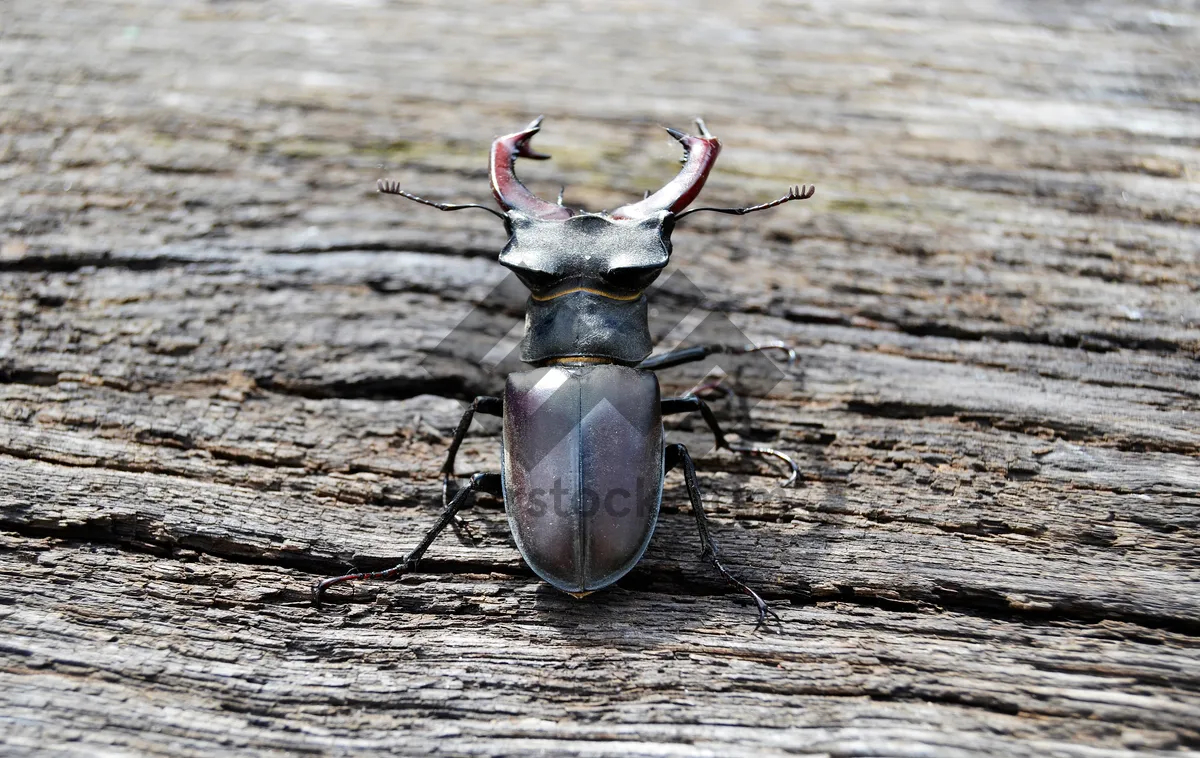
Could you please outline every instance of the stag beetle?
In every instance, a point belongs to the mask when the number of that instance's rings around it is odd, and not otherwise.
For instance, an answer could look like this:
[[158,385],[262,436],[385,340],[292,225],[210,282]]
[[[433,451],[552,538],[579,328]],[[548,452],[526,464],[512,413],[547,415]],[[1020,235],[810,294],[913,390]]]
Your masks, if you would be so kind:
[[[408,193],[389,181],[379,181],[379,190],[446,211],[479,208],[500,217],[510,238],[498,257],[530,290],[520,359],[534,369],[509,375],[502,397],[476,397],[462,416],[442,468],[442,516],[401,564],[383,571],[354,573],[326,579],[313,586],[317,604],[330,586],[349,580],[393,578],[411,569],[436,538],[481,491],[503,499],[512,534],[522,557],[537,575],[561,591],[580,597],[614,583],[634,567],[646,549],[658,518],[665,472],[681,466],[705,558],[729,582],[756,602],[760,625],[770,611],[764,600],[722,566],[701,500],[694,463],[684,444],[665,444],[663,415],[699,411],[721,447],[732,451],[777,457],[791,468],[785,486],[794,483],[799,469],[791,457],[768,447],[727,441],[710,407],[695,393],[663,400],[654,371],[694,361],[716,353],[743,354],[776,348],[795,356],[784,344],[693,346],[653,357],[645,291],[669,262],[674,225],[690,213],[709,211],[740,215],[811,197],[815,188],[798,185],[774,202],[743,208],[685,208],[699,195],[721,147],[698,118],[698,137],[667,128],[685,150],[680,174],[657,192],[610,212],[590,213],[539,199],[519,181],[513,170],[516,158],[548,159],[530,148],[529,141],[540,129],[540,117],[523,130],[494,140],[489,171],[492,191],[503,213],[483,205],[437,203]],[[502,417],[502,473],[476,473],[456,492],[452,486],[456,455],[476,412]]]

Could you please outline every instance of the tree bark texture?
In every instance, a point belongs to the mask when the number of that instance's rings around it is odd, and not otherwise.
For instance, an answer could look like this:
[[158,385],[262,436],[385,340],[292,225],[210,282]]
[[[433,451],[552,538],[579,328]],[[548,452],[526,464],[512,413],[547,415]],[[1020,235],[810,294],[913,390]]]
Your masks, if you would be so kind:
[[[8,0],[0,14],[0,745],[11,755],[403,754],[1097,756],[1200,749],[1200,12],[1188,2],[938,2],[554,3]],[[775,465],[718,451],[697,419],[670,420],[669,437],[699,452],[700,481],[725,565],[768,598],[782,621],[755,633],[753,609],[702,561],[681,476],[669,474],[661,521],[646,558],[616,587],[577,601],[540,583],[515,551],[500,502],[484,497],[466,516],[479,545],[445,534],[402,581],[338,586],[319,610],[308,601],[314,579],[397,563],[439,514],[439,467],[465,401],[500,388],[501,377],[476,359],[519,332],[520,305],[494,299],[504,229],[487,213],[442,213],[373,191],[382,176],[433,200],[488,203],[487,147],[544,112],[538,146],[556,160],[518,167],[533,189],[576,206],[613,209],[672,178],[679,147],[658,129],[704,116],[725,147],[701,202],[743,206],[779,197],[791,183],[816,183],[815,198],[744,218],[697,214],[676,231],[672,276],[649,293],[656,308],[684,315],[663,346],[715,313],[752,340],[795,344],[800,360],[778,387],[716,403],[731,430],[794,454],[803,469],[798,487],[783,489]],[[479,424],[462,449],[459,472],[498,470],[496,427]],[[661,376],[673,393],[701,378],[678,368]]]

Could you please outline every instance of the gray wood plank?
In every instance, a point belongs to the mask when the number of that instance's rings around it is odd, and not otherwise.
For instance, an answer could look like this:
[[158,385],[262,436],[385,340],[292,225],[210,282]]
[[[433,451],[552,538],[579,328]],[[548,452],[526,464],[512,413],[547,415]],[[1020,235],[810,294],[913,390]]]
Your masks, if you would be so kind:
[[[1193,753],[1200,744],[1200,224],[1199,14],[1180,3],[897,2],[688,4],[251,3],[14,1],[0,13],[0,702],[0,742],[7,754],[394,754],[1103,756]],[[662,520],[645,560],[614,589],[575,601],[538,582],[514,549],[500,502],[484,497],[467,516],[480,545],[442,536],[416,571],[398,582],[337,587],[317,610],[307,592],[319,576],[395,564],[438,513],[438,468],[465,400],[499,387],[498,369],[480,363],[523,319],[495,259],[505,234],[487,214],[443,214],[373,192],[383,175],[434,199],[488,202],[486,154],[491,138],[546,113],[539,144],[555,161],[520,167],[532,188],[593,209],[616,206],[671,178],[677,147],[657,129],[703,115],[726,146],[703,197],[712,206],[764,202],[798,181],[818,185],[814,199],[749,218],[690,216],[676,234],[672,275],[653,290],[655,337],[668,345],[712,313],[752,340],[787,339],[800,357],[784,381],[717,408],[728,428],[791,452],[803,468],[800,487],[782,490],[774,466],[716,451],[695,419],[671,420],[669,435],[695,449],[723,560],[768,598],[783,619],[773,633],[754,633],[751,609],[702,562],[681,478],[669,475]],[[495,426],[479,423],[460,452],[459,472],[497,469]],[[662,373],[667,391],[685,391],[702,375],[681,369]]]

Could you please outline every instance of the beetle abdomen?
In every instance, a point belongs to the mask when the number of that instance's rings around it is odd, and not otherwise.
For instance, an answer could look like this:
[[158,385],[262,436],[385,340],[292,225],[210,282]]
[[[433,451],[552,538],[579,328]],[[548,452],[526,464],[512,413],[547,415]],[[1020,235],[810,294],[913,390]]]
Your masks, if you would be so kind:
[[662,491],[663,467],[663,435],[658,382],[652,373],[618,365],[553,366],[509,375],[504,397],[503,472],[506,512],[519,549],[533,570],[551,585],[568,592],[588,592],[614,583],[637,563],[647,546],[657,519]]

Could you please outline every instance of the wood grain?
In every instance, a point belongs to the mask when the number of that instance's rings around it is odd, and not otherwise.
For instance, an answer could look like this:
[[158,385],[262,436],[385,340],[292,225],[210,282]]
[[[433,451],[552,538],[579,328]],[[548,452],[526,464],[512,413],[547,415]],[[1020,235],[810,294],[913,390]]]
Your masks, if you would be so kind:
[[[1200,117],[1200,13],[1182,3],[645,3],[113,2],[14,1],[0,11],[0,700],[0,741],[6,754],[394,754],[1103,756],[1186,753],[1200,748]],[[817,184],[816,197],[752,217],[691,216],[676,233],[672,276],[651,293],[665,345],[713,313],[753,340],[787,339],[800,357],[784,383],[720,410],[731,429],[790,451],[803,467],[800,487],[784,490],[771,464],[714,451],[702,424],[682,418],[669,433],[700,453],[701,481],[725,562],[770,600],[783,620],[770,634],[753,632],[753,611],[703,564],[680,477],[669,475],[663,517],[646,559],[615,588],[577,602],[537,581],[513,546],[500,502],[483,498],[467,517],[481,544],[441,537],[417,571],[398,582],[339,587],[320,610],[307,601],[315,578],[397,563],[438,513],[438,469],[465,399],[497,389],[500,375],[477,361],[521,323],[520,304],[496,293],[503,231],[489,214],[445,214],[373,192],[381,176],[439,201],[488,202],[485,153],[492,138],[546,113],[539,146],[556,160],[519,168],[534,190],[594,209],[614,207],[671,178],[678,155],[659,128],[703,116],[725,145],[704,204],[763,203],[799,181]],[[463,445],[458,471],[496,470],[498,441],[486,423]],[[668,389],[685,390],[698,376],[678,368],[662,374]]]

